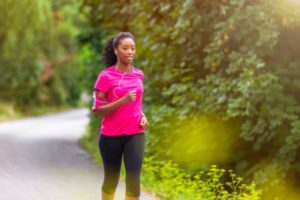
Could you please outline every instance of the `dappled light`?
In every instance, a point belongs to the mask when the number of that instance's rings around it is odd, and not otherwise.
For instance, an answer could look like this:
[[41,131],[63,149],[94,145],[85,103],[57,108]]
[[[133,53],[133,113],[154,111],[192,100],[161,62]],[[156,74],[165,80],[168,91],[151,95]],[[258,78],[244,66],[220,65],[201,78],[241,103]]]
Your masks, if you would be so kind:
[[202,165],[226,162],[230,161],[232,157],[236,154],[237,147],[240,145],[238,136],[240,124],[236,123],[231,123],[223,121],[220,117],[212,115],[210,116],[195,116],[189,117],[181,122],[180,124],[176,124],[167,129],[164,138],[161,139],[161,144],[166,151],[166,155],[168,155],[177,162],[194,167]]

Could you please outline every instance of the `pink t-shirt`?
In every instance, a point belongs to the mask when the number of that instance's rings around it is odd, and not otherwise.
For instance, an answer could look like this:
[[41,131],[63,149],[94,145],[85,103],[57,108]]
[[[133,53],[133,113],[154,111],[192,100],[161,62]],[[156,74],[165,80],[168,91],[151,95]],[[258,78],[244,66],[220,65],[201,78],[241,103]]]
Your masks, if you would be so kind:
[[105,69],[100,72],[93,88],[106,93],[106,99],[108,103],[116,100],[124,96],[129,92],[136,89],[136,99],[128,103],[122,105],[112,112],[104,116],[101,123],[101,134],[109,136],[130,135],[140,133],[145,131],[141,128],[139,124],[142,117],[142,103],[143,85],[144,75],[143,71],[137,68],[133,67],[133,71],[125,73],[115,68],[114,65]]

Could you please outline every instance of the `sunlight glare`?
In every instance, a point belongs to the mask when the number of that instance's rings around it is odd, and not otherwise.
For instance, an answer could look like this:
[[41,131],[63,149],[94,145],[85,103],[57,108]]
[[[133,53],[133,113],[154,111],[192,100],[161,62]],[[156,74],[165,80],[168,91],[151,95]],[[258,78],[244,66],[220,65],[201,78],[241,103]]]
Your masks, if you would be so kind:
[[300,0],[286,0],[287,2],[295,4],[300,5]]

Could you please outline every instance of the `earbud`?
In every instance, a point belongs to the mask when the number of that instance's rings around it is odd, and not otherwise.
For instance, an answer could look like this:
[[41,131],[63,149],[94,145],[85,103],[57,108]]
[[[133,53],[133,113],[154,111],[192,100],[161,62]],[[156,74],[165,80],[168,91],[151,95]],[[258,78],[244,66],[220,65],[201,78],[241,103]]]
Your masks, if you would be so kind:
[[116,56],[117,55],[117,51],[115,51]]

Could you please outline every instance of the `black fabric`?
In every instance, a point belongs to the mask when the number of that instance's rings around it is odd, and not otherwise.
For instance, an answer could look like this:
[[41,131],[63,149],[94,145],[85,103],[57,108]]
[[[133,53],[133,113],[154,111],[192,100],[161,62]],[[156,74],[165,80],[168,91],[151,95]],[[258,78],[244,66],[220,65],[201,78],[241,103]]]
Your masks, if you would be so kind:
[[145,141],[145,133],[140,133],[132,135],[110,136],[100,135],[98,144],[103,163],[104,169],[104,180],[102,186],[103,191],[109,194],[113,194],[115,191],[118,184],[119,179],[122,160],[123,156],[125,165],[126,173],[126,195],[135,197],[140,195],[140,174],[144,155]]

